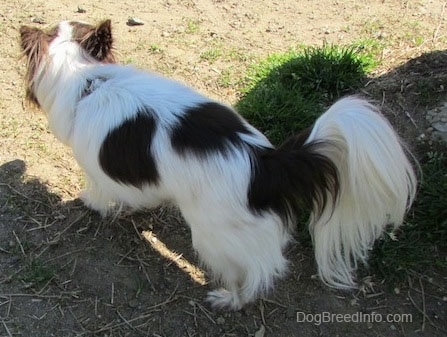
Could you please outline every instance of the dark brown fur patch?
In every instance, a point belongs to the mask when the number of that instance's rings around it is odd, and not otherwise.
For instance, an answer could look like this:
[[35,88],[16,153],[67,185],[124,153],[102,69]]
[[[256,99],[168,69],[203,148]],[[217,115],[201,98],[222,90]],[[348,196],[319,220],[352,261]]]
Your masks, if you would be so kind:
[[310,128],[301,133],[288,139],[278,149],[263,149],[255,151],[252,176],[248,194],[249,207],[256,213],[272,210],[286,221],[290,219],[296,219],[303,209],[313,209],[318,217],[331,199],[335,205],[340,190],[338,172],[334,163],[328,158],[316,151],[319,146],[334,146],[328,143],[316,142],[305,143],[310,133]]
[[173,130],[171,137],[172,146],[177,153],[184,155],[191,152],[199,156],[206,156],[212,154],[219,153],[225,155],[231,154],[231,148],[239,146],[244,142],[239,134],[251,134],[251,132],[244,124],[242,119],[233,110],[226,106],[215,102],[207,102],[187,109],[184,114],[179,118],[180,122]]
[[106,20],[95,26],[89,25],[84,23],[74,22],[70,23],[73,27],[73,40],[79,43],[83,50],[97,61],[105,63],[114,63],[115,61],[113,53],[113,40],[111,30],[111,20]]
[[37,70],[38,70],[41,64],[48,55],[48,48],[50,43],[57,35],[57,29],[55,28],[46,33],[38,28],[23,26],[20,28],[21,44],[22,49],[27,62],[27,70],[25,79],[26,83],[26,98],[30,101],[38,105],[40,105],[32,90],[33,85]]
[[156,128],[156,122],[152,116],[153,114],[150,108],[141,108],[133,118],[125,121],[119,126],[109,132],[101,147],[99,155],[99,161],[101,166],[105,173],[118,182],[135,186],[141,188],[146,184],[157,184],[160,179],[155,160],[151,151],[152,141]]

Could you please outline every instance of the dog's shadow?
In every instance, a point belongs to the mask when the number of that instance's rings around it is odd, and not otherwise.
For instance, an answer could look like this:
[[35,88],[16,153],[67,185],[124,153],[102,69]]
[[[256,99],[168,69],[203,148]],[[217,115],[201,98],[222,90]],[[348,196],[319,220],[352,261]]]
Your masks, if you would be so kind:
[[[178,211],[171,207],[161,207],[157,209],[131,213],[127,212],[103,218],[95,212],[85,207],[79,199],[64,201],[57,194],[50,192],[47,186],[37,178],[26,176],[26,164],[21,160],[13,160],[0,166],[0,259],[1,265],[5,265],[4,277],[9,279],[8,285],[12,292],[18,292],[24,280],[29,283],[29,287],[33,292],[41,291],[44,286],[55,291],[63,285],[72,291],[79,290],[86,294],[100,298],[105,302],[109,301],[112,284],[115,292],[114,301],[130,301],[132,297],[145,298],[146,303],[163,299],[172,292],[193,294],[192,288],[197,290],[197,296],[203,296],[204,275],[197,265],[197,260],[191,245],[189,230]],[[51,279],[39,280],[37,276],[29,275],[30,266],[38,266],[50,272]]]

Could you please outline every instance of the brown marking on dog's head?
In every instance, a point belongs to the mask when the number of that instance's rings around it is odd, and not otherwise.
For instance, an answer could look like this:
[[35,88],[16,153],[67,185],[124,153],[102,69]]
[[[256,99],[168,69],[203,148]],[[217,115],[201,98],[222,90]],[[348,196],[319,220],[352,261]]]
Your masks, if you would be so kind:
[[113,41],[111,29],[111,20],[106,20],[94,26],[83,23],[77,22],[71,22],[73,29],[72,37],[74,41],[78,42],[82,49],[90,56],[96,60],[103,63],[114,63],[115,59],[113,53]]
[[[34,93],[33,88],[37,73],[41,65],[47,59],[51,42],[58,36],[59,29],[59,25],[46,32],[38,28],[33,27],[23,26],[20,29],[21,46],[27,62],[27,67],[25,80],[26,82],[26,96],[27,100],[39,106],[39,103]],[[68,23],[72,26],[71,41],[78,43],[82,50],[88,55],[96,61],[102,63],[114,63],[115,59],[113,53],[113,41],[111,29],[111,20],[106,20],[101,22],[96,26],[78,22],[72,22]]]
[[48,55],[48,49],[51,42],[57,35],[57,28],[53,28],[49,32],[45,32],[39,29],[34,27],[23,26],[20,28],[21,46],[23,54],[26,58],[27,67],[25,80],[26,82],[26,99],[39,106],[39,103],[33,92],[32,88],[37,71],[42,63]]

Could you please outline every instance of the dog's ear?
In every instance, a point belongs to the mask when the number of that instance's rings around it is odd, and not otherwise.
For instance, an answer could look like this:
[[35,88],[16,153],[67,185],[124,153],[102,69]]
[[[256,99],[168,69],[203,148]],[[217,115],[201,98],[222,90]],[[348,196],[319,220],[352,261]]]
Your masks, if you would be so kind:
[[22,26],[19,31],[20,35],[20,43],[27,65],[26,75],[25,79],[26,83],[26,96],[27,100],[36,104],[39,105],[39,104],[32,90],[34,77],[40,65],[48,53],[48,46],[54,34],[54,30],[50,35],[41,30],[34,27]]
[[19,31],[20,35],[20,42],[22,50],[27,56],[32,52],[33,48],[37,45],[39,45],[42,38],[43,33],[40,29],[33,27],[26,26],[22,26]]
[[111,63],[114,62],[114,59],[112,51],[113,45],[113,41],[111,27],[111,20],[108,19],[100,23],[95,27],[84,37],[80,43],[83,49],[91,56],[97,60],[101,62]]

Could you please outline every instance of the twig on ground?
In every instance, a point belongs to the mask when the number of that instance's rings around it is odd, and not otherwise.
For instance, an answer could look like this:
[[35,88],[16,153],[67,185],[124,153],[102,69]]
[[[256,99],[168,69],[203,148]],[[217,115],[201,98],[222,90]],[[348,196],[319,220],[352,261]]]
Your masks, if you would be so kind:
[[267,326],[265,319],[264,313],[265,309],[265,306],[263,301],[261,299],[259,302],[259,309],[262,322],[264,326]]
[[39,295],[43,293],[43,292],[53,280],[54,278],[55,277],[51,277],[46,283],[38,292],[37,294],[39,294]]
[[168,304],[178,299],[174,297],[178,287],[178,285],[177,285],[173,292],[170,295],[165,301],[159,303],[152,306],[147,309],[147,312],[137,317],[130,319],[124,321],[116,324],[112,325],[109,323],[105,326],[101,328],[94,331],[92,333],[97,334],[106,331],[115,329],[124,325],[129,325],[129,324],[138,320],[145,319],[149,318],[153,313],[154,311],[160,307]]
[[0,252],[8,254],[11,254],[11,252],[1,247],[0,248]]
[[[423,316],[423,320],[421,328],[421,331],[424,332],[426,322],[427,320],[430,324],[432,326],[436,329],[444,332],[447,333],[447,330],[445,330],[440,327],[433,322],[427,314],[426,312],[425,303],[425,296],[423,291],[421,288],[422,304],[422,309],[418,306],[412,297],[411,298],[410,289],[408,292],[408,297],[410,301],[418,312],[420,312]],[[411,289],[415,289],[414,288],[410,286]],[[420,281],[421,283],[421,279],[419,279]]]
[[124,255],[119,254],[121,255],[121,256],[120,260],[115,264],[119,266],[123,260],[127,259],[130,254],[134,252],[135,248],[132,248],[131,250]]
[[64,293],[57,295],[45,295],[37,294],[17,293],[10,293],[6,294],[4,293],[0,294],[0,297],[5,297],[3,298],[11,297],[9,298],[18,297],[27,297],[43,299],[63,299],[76,298],[79,296],[75,294],[76,292],[71,293],[67,292],[65,295]]
[[209,313],[207,309],[202,306],[201,304],[196,302],[197,307],[201,310],[208,319],[214,324],[216,324],[216,321],[212,319],[212,318]]
[[10,331],[4,320],[2,320],[2,323],[8,335],[8,336],[13,337],[12,333]]
[[425,297],[423,284],[421,278],[419,278],[419,282],[421,289],[422,307],[422,311],[424,312],[422,326],[422,332],[426,331],[425,330],[426,318],[427,317],[426,312],[426,308]]
[[135,231],[137,234],[140,240],[143,240],[144,239],[140,232],[138,230],[135,223],[134,219],[131,219],[131,222]]
[[141,269],[147,280],[151,288],[154,292],[155,294],[156,290],[147,272],[146,271],[145,267],[142,260],[141,260],[139,256],[137,256],[137,259],[140,265]]
[[127,325],[133,330],[135,330],[135,327],[121,314],[118,310],[116,311],[119,316],[124,322]]
[[24,255],[22,256],[26,256],[23,246],[20,240],[14,230],[13,229],[13,234],[16,240],[19,245],[21,252]]
[[30,216],[30,220],[38,225],[38,227],[34,227],[26,230],[29,232],[33,231],[47,228],[52,226],[58,221],[56,220],[55,220],[49,224],[47,224],[48,220],[48,218],[45,219],[45,224],[40,223],[39,221],[31,217]]
[[79,216],[65,227],[62,231],[56,234],[58,236],[62,236],[62,234],[63,234],[74,225],[85,217],[89,212],[88,210],[83,212],[82,212],[80,216]]
[[41,201],[36,199],[31,198],[17,190],[10,185],[5,183],[0,183],[0,186],[4,186],[8,187],[11,191],[20,196],[26,199],[31,201],[48,207],[48,205]]
[[95,232],[93,236],[95,238],[98,236],[99,232],[101,229],[103,222],[102,220],[97,227]]
[[404,112],[406,115],[410,120],[415,127],[416,128],[418,129],[418,127],[415,121],[408,111],[406,110],[404,110]]
[[270,303],[283,308],[287,308],[288,307],[284,305],[277,302],[276,301],[265,298],[261,299],[265,302]]
[[437,38],[438,38],[438,34],[443,21],[443,18],[445,10],[447,3],[447,1],[445,1],[442,7],[440,15],[438,24],[434,31],[432,39],[432,43],[435,43]]
[[112,281],[111,288],[111,298],[110,302],[113,306],[114,302],[114,284]]
[[47,259],[46,262],[51,262],[51,261],[59,259],[66,256],[72,255],[79,252],[85,252],[94,249],[94,247],[86,247],[84,248],[78,249],[65,253],[61,255],[50,258]]
[[197,318],[197,308],[196,303],[197,302],[193,301],[194,318],[194,320],[195,327],[198,327]]
[[5,316],[1,317],[0,318],[1,320],[5,320],[9,318],[11,308],[12,304],[12,300],[10,296],[5,302],[1,303],[0,302],[0,306],[2,306],[7,303],[8,303],[8,308],[7,308]]
[[72,316],[81,328],[83,331],[87,331],[86,330],[83,325],[79,320],[77,316],[76,318],[76,315],[75,315],[70,307],[68,307],[68,309]]

